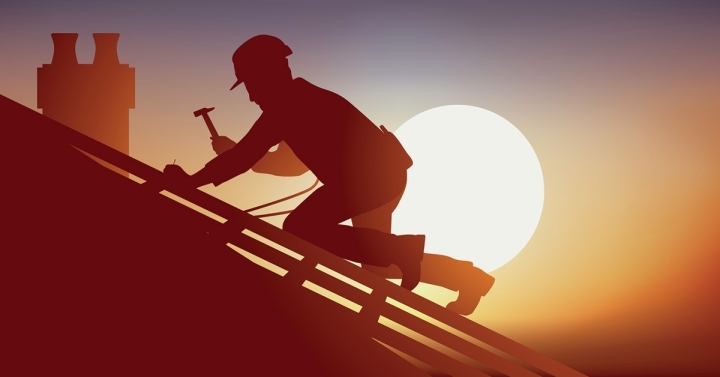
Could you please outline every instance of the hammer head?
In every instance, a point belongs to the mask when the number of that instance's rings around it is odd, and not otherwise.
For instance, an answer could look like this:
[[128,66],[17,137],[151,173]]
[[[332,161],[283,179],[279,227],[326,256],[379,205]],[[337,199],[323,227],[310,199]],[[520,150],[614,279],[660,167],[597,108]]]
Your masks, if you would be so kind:
[[196,117],[207,114],[208,113],[213,110],[214,110],[214,107],[210,108],[204,108],[197,110],[193,112],[194,116]]

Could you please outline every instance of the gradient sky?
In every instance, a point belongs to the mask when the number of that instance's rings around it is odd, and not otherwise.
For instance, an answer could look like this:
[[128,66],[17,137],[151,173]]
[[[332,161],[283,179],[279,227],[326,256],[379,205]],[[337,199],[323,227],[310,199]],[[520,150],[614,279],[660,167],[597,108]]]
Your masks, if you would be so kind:
[[[191,114],[200,107],[217,107],[211,116],[220,133],[238,140],[261,113],[248,99],[243,87],[228,92],[234,78],[230,57],[237,46],[252,35],[267,33],[281,37],[295,52],[289,58],[294,74],[343,95],[373,120],[393,130],[415,114],[439,105],[464,104],[487,108],[512,122],[532,144],[543,168],[546,194],[543,215],[534,237],[517,258],[493,273],[498,281],[472,319],[591,375],[720,373],[720,275],[717,271],[720,259],[720,3],[709,1],[552,1],[456,2],[422,1],[402,3],[306,1],[101,2],[77,1],[27,1],[0,5],[0,94],[36,109],[36,68],[51,61],[53,48],[50,32],[78,32],[77,53],[80,63],[91,63],[93,54],[92,32],[120,32],[119,60],[136,68],[136,108],[131,111],[131,155],[159,169],[172,160],[194,172],[213,156],[204,122]],[[290,179],[250,174],[208,191],[243,209],[303,189],[315,180],[311,175]],[[439,288],[421,287],[418,291],[444,304],[454,296]]]

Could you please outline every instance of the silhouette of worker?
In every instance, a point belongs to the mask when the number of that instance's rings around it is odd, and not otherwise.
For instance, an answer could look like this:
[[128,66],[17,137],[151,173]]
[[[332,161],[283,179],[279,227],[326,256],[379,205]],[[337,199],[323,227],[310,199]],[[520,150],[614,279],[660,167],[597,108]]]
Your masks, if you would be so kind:
[[[297,176],[310,169],[323,184],[288,215],[283,224],[283,229],[346,259],[361,263],[364,267],[386,278],[402,278],[401,286],[411,290],[421,281],[460,291],[459,298],[447,307],[461,314],[469,314],[474,310],[481,296],[489,290],[494,279],[468,262],[462,262],[442,255],[424,254],[424,235],[395,235],[391,233],[391,216],[404,192],[408,169],[413,162],[396,138],[383,128],[379,128],[343,97],[314,85],[301,78],[293,78],[286,58],[293,52],[278,38],[266,35],[258,35],[243,43],[235,52],[232,58],[237,79],[231,90],[243,82],[251,100],[260,106],[262,114],[245,136],[237,144],[225,136],[213,138],[212,147],[218,155],[201,170],[189,177],[178,165],[168,165],[165,170],[169,176],[188,180],[194,188],[211,183],[218,185],[251,169],[257,172],[285,176]],[[339,224],[352,218],[353,227]],[[277,151],[268,151],[277,144]]]
[[[232,56],[237,80],[230,90],[244,82],[251,101],[261,106],[262,114],[244,137],[235,145],[206,164],[204,168],[189,177],[178,165],[168,165],[165,170],[169,177],[180,180],[185,178],[191,186],[198,187],[211,183],[218,185],[247,171],[261,159],[270,148],[284,141],[323,184],[299,205],[284,221],[283,229],[345,259],[376,266],[398,266],[402,274],[402,287],[412,290],[420,280],[420,266],[424,251],[425,235],[395,235],[374,229],[347,226],[339,224],[352,217],[375,209],[391,201],[404,190],[407,166],[402,157],[404,151],[398,142],[393,143],[392,135],[384,133],[345,99],[334,93],[315,86],[301,78],[292,79],[287,59],[292,52],[279,38],[260,34],[243,43]],[[233,143],[228,138],[218,138],[212,142],[217,152]]]

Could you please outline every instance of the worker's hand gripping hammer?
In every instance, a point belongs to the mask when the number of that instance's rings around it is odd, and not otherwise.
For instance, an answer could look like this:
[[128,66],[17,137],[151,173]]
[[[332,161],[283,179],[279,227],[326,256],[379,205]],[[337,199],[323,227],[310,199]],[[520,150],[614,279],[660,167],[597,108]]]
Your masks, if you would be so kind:
[[213,150],[219,155],[233,148],[236,143],[224,136],[219,136],[212,122],[209,117],[208,113],[214,109],[214,108],[203,108],[198,110],[193,113],[195,117],[202,116],[211,134],[211,138],[212,142]]
[[210,111],[214,110],[214,107],[210,108],[203,108],[193,112],[193,113],[195,117],[202,116],[211,134],[212,138],[216,138],[219,136],[208,114]]

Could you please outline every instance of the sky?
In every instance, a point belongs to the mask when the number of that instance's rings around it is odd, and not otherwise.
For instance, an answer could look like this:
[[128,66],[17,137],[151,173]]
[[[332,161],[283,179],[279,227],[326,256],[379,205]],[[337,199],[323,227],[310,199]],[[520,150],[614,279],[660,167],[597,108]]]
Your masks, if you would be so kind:
[[[0,4],[0,94],[36,109],[37,68],[52,61],[52,32],[78,32],[77,55],[80,63],[91,63],[94,51],[92,32],[119,32],[119,61],[136,69],[136,107],[130,111],[130,155],[159,169],[174,160],[192,173],[214,156],[204,122],[191,113],[202,107],[216,107],[211,116],[220,133],[238,140],[261,114],[242,87],[228,91],[234,80],[230,55],[244,40],[259,33],[279,36],[295,52],[288,58],[294,74],[345,97],[375,122],[393,130],[418,113],[440,105],[463,104],[487,108],[513,123],[531,143],[543,169],[545,199],[542,217],[533,237],[516,259],[492,273],[497,282],[471,319],[587,373],[599,375],[720,373],[720,311],[720,277],[715,270],[720,260],[720,21],[720,3],[709,1],[502,1],[331,2],[313,1],[94,2],[96,1],[26,1]],[[221,186],[205,190],[243,209],[301,190],[313,183],[314,177],[280,178],[249,173]],[[420,287],[417,291],[441,303],[454,299],[453,294],[435,287]]]

